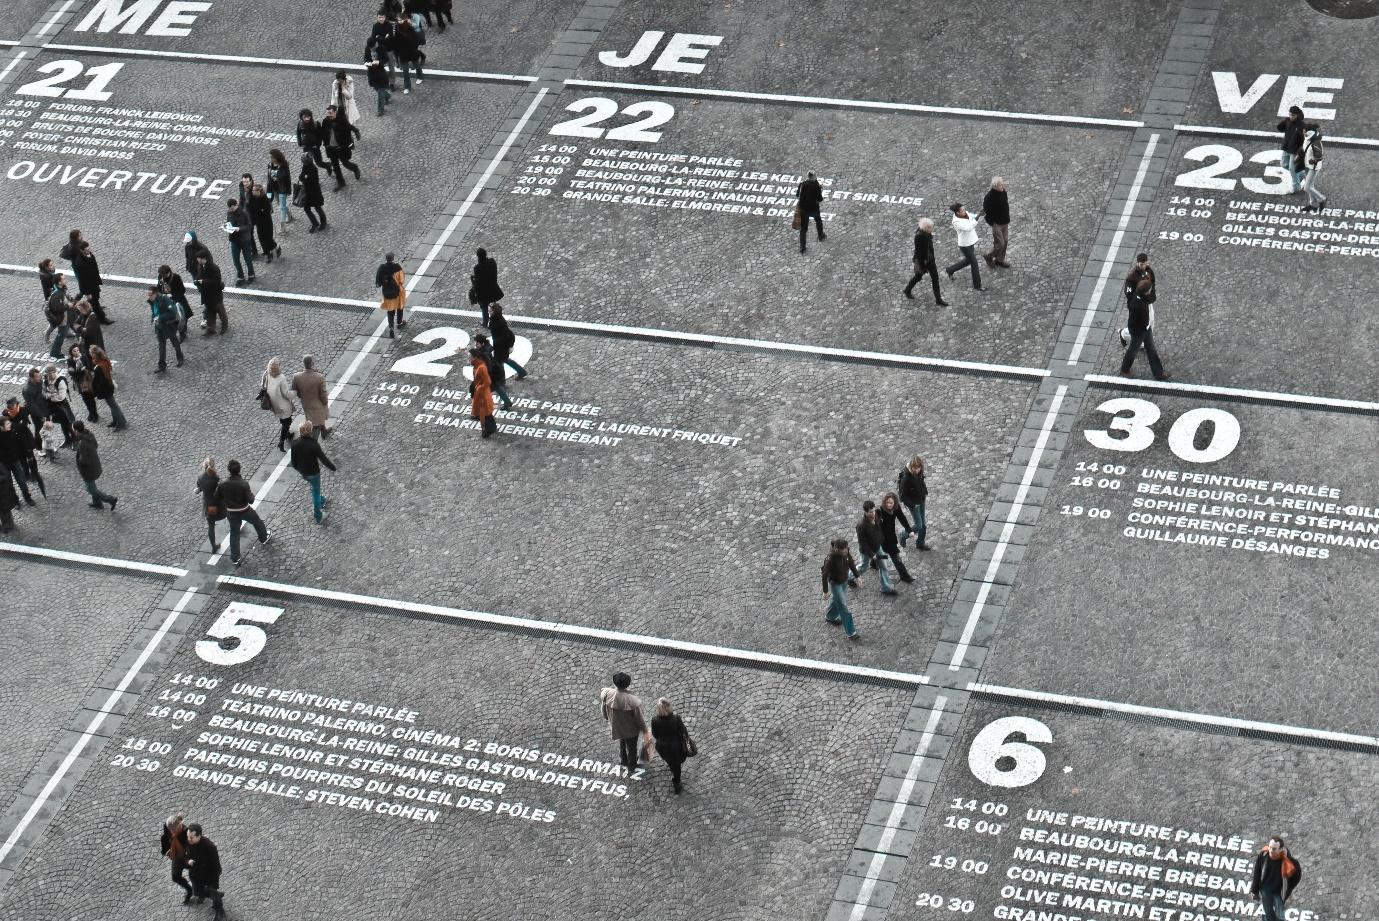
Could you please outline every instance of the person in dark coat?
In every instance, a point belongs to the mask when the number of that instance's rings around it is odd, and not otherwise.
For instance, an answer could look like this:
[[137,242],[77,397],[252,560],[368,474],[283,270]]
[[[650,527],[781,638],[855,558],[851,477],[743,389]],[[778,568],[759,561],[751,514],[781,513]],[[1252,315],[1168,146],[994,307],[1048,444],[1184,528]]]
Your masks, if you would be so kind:
[[908,510],[911,520],[911,527],[900,539],[901,547],[905,546],[911,533],[916,536],[916,550],[927,551],[932,548],[926,543],[927,529],[925,505],[928,493],[925,475],[925,465],[922,457],[916,454],[912,456],[906,466],[902,468],[897,477],[897,492],[900,503]]
[[1251,896],[1260,899],[1264,921],[1285,921],[1286,912],[1285,903],[1297,888],[1302,878],[1301,862],[1290,853],[1283,838],[1274,834],[1259,852],[1254,863],[1250,888]]
[[190,881],[199,903],[210,897],[214,910],[213,921],[221,921],[226,917],[223,905],[224,893],[219,889],[222,867],[216,846],[213,841],[204,835],[201,825],[194,823],[186,826],[188,844],[186,863],[189,870]]
[[681,771],[683,763],[688,757],[697,754],[697,750],[680,716],[674,713],[670,702],[663,697],[656,702],[655,712],[650,727],[657,753],[671,770],[673,790],[678,796],[682,791],[682,782]]
[[271,263],[276,255],[281,255],[281,248],[274,236],[273,206],[272,201],[263,185],[255,182],[245,206],[258,239],[258,243],[267,263]]
[[171,298],[178,307],[181,319],[179,329],[179,339],[185,343],[187,332],[188,321],[192,313],[192,309],[187,296],[184,282],[180,275],[174,272],[169,265],[164,264],[159,267],[157,281],[160,292]]
[[815,221],[818,241],[826,240],[821,218],[821,203],[824,197],[822,187],[816,177],[815,173],[811,171],[799,186],[797,192],[800,215],[799,237],[800,253],[806,252],[806,245],[808,225],[811,218]]
[[228,477],[221,481],[215,495],[218,504],[228,517],[231,561],[237,567],[241,564],[240,549],[240,530],[243,522],[248,521],[254,529],[260,544],[267,544],[271,538],[271,534],[253,506],[256,498],[248,481],[241,476],[242,467],[238,461],[232,459],[227,464]]
[[869,568],[878,570],[881,591],[885,595],[895,595],[886,566],[885,536],[876,503],[867,499],[863,504],[863,515],[855,527],[861,559],[860,569],[864,572]]
[[100,422],[98,406],[95,398],[91,367],[79,344],[74,344],[69,347],[67,356],[68,376],[79,395],[87,411],[87,422]]
[[431,0],[431,5],[436,16],[438,31],[442,33],[446,30],[446,23],[454,25],[453,8],[453,0]]
[[184,247],[185,267],[189,277],[195,278],[197,271],[197,255],[203,251],[210,252],[207,248],[199,239],[195,231],[187,231],[184,237]]
[[237,198],[231,197],[226,200],[227,209],[226,214],[225,230],[233,263],[237,274],[237,284],[242,285],[256,281],[254,258],[253,232],[250,218],[246,209],[241,207]]
[[44,393],[42,374],[42,370],[36,367],[30,369],[27,374],[26,381],[21,390],[21,396],[32,426],[35,440],[40,437],[40,428],[44,421],[52,417],[52,410]]
[[215,334],[216,318],[220,320],[220,333],[225,334],[228,330],[228,317],[224,302],[224,284],[221,272],[208,251],[203,251],[197,254],[197,267],[194,282],[201,296],[203,311],[202,324],[205,330],[204,335],[209,336]]
[[16,528],[12,512],[19,506],[19,500],[11,482],[11,471],[9,465],[0,460],[0,533],[8,534]]
[[1130,338],[1120,369],[1120,375],[1127,378],[1132,377],[1131,369],[1138,352],[1143,347],[1153,374],[1158,381],[1168,379],[1156,350],[1150,318],[1150,297],[1153,287],[1153,279],[1142,277],[1133,291],[1127,293],[1128,325]]
[[266,188],[278,205],[281,222],[285,225],[293,220],[289,207],[292,195],[292,172],[284,154],[280,149],[275,148],[269,151],[270,160],[267,171],[268,181]]
[[68,335],[75,335],[74,322],[77,318],[74,306],[74,299],[69,297],[65,275],[59,272],[54,274],[44,309],[45,318],[48,323],[48,329],[45,335],[45,341],[56,331],[57,337],[52,346],[49,355],[55,358],[60,356],[63,343]]
[[493,356],[496,363],[510,367],[516,372],[518,382],[528,376],[525,368],[510,357],[516,342],[516,338],[503,315],[501,304],[495,303],[489,307],[489,321],[487,325],[492,337]]
[[489,256],[484,248],[478,248],[476,252],[476,263],[471,275],[470,303],[479,305],[482,326],[488,327],[490,318],[490,306],[503,298],[504,294],[498,283],[498,265],[495,259]]
[[10,415],[0,415],[0,463],[6,464],[5,486],[12,476],[25,502],[31,506],[36,505],[28,487],[29,475],[29,465],[32,461],[36,442],[28,425],[16,422]]
[[207,526],[207,532],[212,554],[217,548],[215,528],[217,522],[225,519],[225,512],[216,495],[220,480],[214,459],[208,456],[202,461],[201,472],[196,482],[195,491],[201,495]]
[[906,517],[896,494],[892,492],[885,495],[878,510],[878,518],[881,523],[882,548],[893,563],[902,582],[909,583],[914,581],[900,555],[900,546],[896,532],[897,524],[904,529],[904,533],[908,535],[911,530],[909,521]]
[[73,425],[77,443],[76,452],[76,464],[78,472],[92,500],[91,507],[102,510],[107,502],[111,511],[115,510],[118,497],[107,494],[99,489],[97,482],[103,474],[103,470],[98,453],[98,446],[94,433],[87,430],[83,422],[77,420]]
[[41,261],[37,266],[42,293],[42,300],[45,305],[48,301],[55,283],[57,273],[52,259],[48,258]]
[[171,879],[180,888],[184,890],[183,904],[189,904],[193,897],[193,888],[185,877],[187,869],[186,859],[188,846],[187,831],[181,813],[169,816],[162,828],[160,838],[160,852],[171,862]]
[[319,442],[314,436],[314,426],[310,420],[305,420],[298,429],[298,436],[292,440],[290,450],[290,461],[292,466],[310,486],[314,519],[319,524],[323,522],[326,500],[321,491],[321,464],[335,472],[337,468],[325,454]]
[[857,587],[861,575],[845,539],[837,538],[831,541],[829,553],[821,566],[823,594],[831,600],[825,614],[826,622],[843,626],[849,639],[855,639],[860,633],[856,628],[851,614],[846,604],[846,587]]
[[392,13],[385,7],[379,10],[365,48],[366,59],[371,55],[376,56],[378,60],[386,66],[388,79],[388,89],[392,89],[395,76],[394,65],[394,38],[397,24],[391,19]]
[[404,86],[403,95],[409,94],[411,89],[411,71],[415,69],[417,85],[421,84],[423,79],[422,64],[425,56],[420,47],[420,37],[407,17],[401,15],[394,24],[393,53],[401,65]]
[[1305,135],[1304,114],[1300,107],[1295,105],[1290,107],[1288,116],[1278,123],[1276,130],[1282,132],[1281,151],[1282,149],[1281,164],[1292,179],[1292,195],[1302,191],[1302,181],[1305,171],[1295,170],[1295,160],[1304,143]]
[[294,199],[304,211],[310,222],[308,233],[314,233],[318,230],[324,230],[328,225],[323,208],[324,200],[316,164],[312,160],[310,154],[303,153],[299,172],[297,194],[294,195]]
[[380,118],[385,115],[387,103],[391,101],[391,93],[390,80],[387,70],[387,61],[386,54],[376,48],[373,52],[366,54],[365,61],[368,85],[375,90],[377,98],[377,114]]
[[79,318],[77,328],[80,343],[84,352],[89,358],[91,347],[97,347],[104,348],[103,332],[99,319],[94,312],[88,299],[82,297],[75,303]]
[[908,298],[913,299],[913,288],[926,274],[930,276],[936,306],[948,306],[941,295],[936,256],[933,239],[934,225],[931,219],[924,218],[919,221],[914,238],[914,249],[912,261],[914,273],[902,293]]
[[296,127],[296,135],[297,143],[304,153],[311,156],[317,166],[325,167],[326,163],[321,154],[321,146],[325,139],[319,124],[315,120],[313,112],[305,108],[299,111],[299,120]]
[[88,242],[82,240],[73,259],[73,269],[77,275],[80,294],[88,299],[95,314],[102,325],[109,325],[113,323],[105,313],[100,303],[100,293],[103,283],[96,258]]
[[983,200],[982,214],[992,233],[992,249],[983,256],[989,266],[1011,267],[1006,258],[1009,236],[1010,211],[1006,186],[1002,177],[997,176],[992,179],[991,185]]
[[323,134],[330,163],[329,169],[337,180],[336,191],[346,187],[342,167],[350,170],[358,181],[361,177],[361,170],[352,160],[353,136],[349,122],[340,116],[337,108],[332,105],[327,108],[325,118],[321,124]]

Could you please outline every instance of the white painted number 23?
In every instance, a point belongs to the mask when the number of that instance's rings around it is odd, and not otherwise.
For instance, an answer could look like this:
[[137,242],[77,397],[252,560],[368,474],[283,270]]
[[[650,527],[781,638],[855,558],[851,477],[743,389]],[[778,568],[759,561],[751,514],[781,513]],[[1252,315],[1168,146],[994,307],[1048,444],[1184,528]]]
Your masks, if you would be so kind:
[[[1182,460],[1192,463],[1212,463],[1227,457],[1238,445],[1241,434],[1240,422],[1230,413],[1218,408],[1199,407],[1183,413],[1170,428],[1168,443],[1173,454]],[[1125,397],[1107,400],[1096,408],[1114,416],[1106,429],[1084,429],[1084,435],[1091,444],[1099,449],[1131,453],[1145,450],[1153,444],[1155,436],[1152,426],[1160,419],[1161,412],[1158,406],[1146,400]],[[1198,449],[1196,442],[1201,426],[1211,422],[1212,434],[1205,446]]]
[[[437,327],[420,332],[413,337],[414,342],[425,344],[439,341],[439,345],[414,355],[405,357],[395,362],[391,368],[392,372],[444,378],[449,375],[454,365],[450,362],[437,360],[455,357],[469,345],[470,335],[464,330],[452,327]],[[511,357],[512,361],[523,366],[528,364],[535,352],[530,339],[516,335]],[[473,368],[466,363],[462,373],[466,379],[473,381]]]
[[[242,664],[252,659],[264,649],[268,637],[264,629],[256,624],[273,625],[283,613],[283,609],[241,602],[231,602],[207,631],[208,639],[199,640],[195,647],[197,655],[203,660],[213,665],[230,666]],[[225,640],[235,641],[228,648],[220,642]]]

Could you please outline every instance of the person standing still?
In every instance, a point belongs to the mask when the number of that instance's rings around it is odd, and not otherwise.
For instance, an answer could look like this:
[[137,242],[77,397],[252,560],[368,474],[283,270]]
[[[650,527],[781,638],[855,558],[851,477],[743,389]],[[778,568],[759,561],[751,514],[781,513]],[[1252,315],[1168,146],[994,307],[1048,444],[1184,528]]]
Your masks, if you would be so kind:
[[83,240],[78,245],[78,251],[72,262],[73,268],[77,277],[80,294],[90,302],[93,311],[102,325],[111,325],[114,321],[109,319],[100,303],[100,294],[103,283],[97,260],[88,242]]
[[1260,899],[1264,921],[1285,921],[1286,915],[1285,903],[1296,889],[1302,878],[1301,862],[1290,853],[1282,836],[1273,835],[1259,853],[1254,863],[1250,891],[1251,896]]
[[1290,107],[1288,116],[1278,123],[1276,130],[1282,132],[1281,149],[1281,165],[1288,173],[1292,181],[1291,193],[1296,194],[1302,191],[1302,182],[1303,174],[1295,168],[1295,161],[1303,146],[1305,129],[1304,124],[1304,114],[1302,109],[1295,105]]
[[381,289],[382,299],[379,308],[385,312],[389,338],[395,338],[394,328],[400,329],[406,326],[404,309],[406,302],[405,279],[402,266],[396,262],[394,253],[385,253],[385,261],[375,271],[375,286]]
[[386,68],[386,56],[382,51],[376,50],[366,56],[365,62],[368,85],[375,90],[377,99],[377,117],[383,117],[386,113],[386,106],[390,101],[392,96],[389,77]]
[[299,146],[305,154],[310,156],[317,166],[324,167],[326,163],[321,154],[321,147],[325,139],[324,135],[311,110],[304,108],[299,111],[299,120],[296,127],[296,138]]
[[1006,258],[1009,236],[1010,213],[1006,186],[1002,177],[998,176],[992,179],[991,185],[983,200],[982,214],[992,233],[992,249],[983,256],[989,267],[996,266],[1007,268],[1011,267]]
[[280,427],[277,446],[280,452],[287,452],[286,443],[291,437],[291,425],[295,410],[295,406],[289,380],[282,368],[281,359],[275,355],[269,362],[261,379],[261,388],[266,394],[273,413],[280,423]]
[[310,420],[305,420],[298,429],[298,436],[292,440],[290,451],[290,462],[293,468],[309,484],[314,518],[317,524],[323,523],[326,501],[321,489],[321,464],[333,471],[337,469],[327,456],[313,434],[313,426]]
[[362,135],[357,126],[360,120],[360,115],[355,96],[355,84],[352,76],[342,70],[335,73],[328,104],[336,108],[338,116],[346,121],[355,140],[361,139]]
[[180,275],[173,271],[170,265],[165,264],[160,266],[158,270],[157,281],[159,291],[173,300],[178,306],[181,317],[179,328],[179,340],[185,342],[187,335],[187,327],[192,311],[186,292],[185,285]]
[[487,254],[486,248],[477,248],[476,253],[476,262],[471,274],[471,285],[468,297],[471,304],[476,304],[480,307],[481,325],[488,328],[490,320],[490,308],[505,296],[498,282],[498,265],[495,259]]
[[275,148],[269,151],[270,160],[267,170],[268,183],[266,187],[279,208],[280,224],[284,232],[287,224],[293,221],[290,209],[292,194],[292,175],[290,166],[281,150]]
[[822,187],[813,171],[809,171],[804,181],[797,188],[797,203],[800,214],[799,239],[800,252],[805,253],[807,249],[807,232],[810,219],[815,221],[818,242],[826,239],[821,217],[821,203],[824,197]]
[[218,888],[222,867],[217,848],[210,838],[204,836],[202,826],[194,823],[187,826],[187,836],[188,842],[186,862],[190,872],[190,880],[198,902],[203,902],[209,897],[214,908],[213,921],[222,921],[226,916],[223,906],[224,893]]
[[175,885],[184,890],[183,904],[189,904],[193,897],[193,888],[185,876],[187,870],[186,857],[188,844],[187,831],[181,814],[170,815],[161,830],[160,843],[160,853],[171,862],[171,878]]
[[176,363],[179,368],[184,364],[184,357],[181,346],[180,334],[181,315],[177,305],[168,295],[164,294],[155,286],[147,290],[147,301],[150,307],[150,316],[158,344],[159,360],[155,373],[162,374],[167,372],[166,352],[170,341],[176,354]]
[[661,698],[657,701],[650,728],[657,753],[670,769],[674,794],[682,794],[682,766],[687,758],[697,754],[697,748],[680,716],[675,713],[669,700]]
[[224,286],[222,273],[208,251],[202,250],[196,255],[197,267],[194,281],[202,300],[204,336],[216,335],[216,322],[218,317],[222,335],[228,332],[228,317],[224,301]]
[[89,506],[101,510],[107,502],[111,511],[115,510],[119,498],[103,492],[97,485],[97,481],[102,477],[103,470],[98,453],[98,445],[94,434],[87,430],[83,422],[78,421],[73,424],[76,436],[76,464],[78,472],[92,500]]
[[248,521],[253,527],[260,545],[270,542],[271,535],[253,506],[256,498],[249,483],[241,475],[241,464],[232,458],[227,464],[228,477],[221,481],[216,490],[215,497],[219,506],[224,512],[228,521],[231,562],[236,566],[241,565],[240,546],[240,532],[243,521]]
[[645,738],[650,739],[650,733],[644,717],[640,699],[628,691],[633,680],[625,673],[619,672],[613,675],[613,686],[601,689],[600,694],[601,711],[604,718],[609,724],[612,738],[619,743],[619,760],[629,775],[638,768],[639,743]]
[[87,411],[86,421],[90,423],[101,422],[94,392],[92,367],[88,359],[83,356],[79,344],[74,344],[69,347],[67,361],[69,379],[72,381]]
[[983,290],[975,249],[978,241],[977,218],[970,215],[962,203],[954,203],[950,208],[953,214],[952,225],[956,235],[958,247],[963,256],[962,260],[947,267],[945,273],[951,281],[955,272],[966,267],[970,267],[973,283],[973,289],[979,291]]
[[244,206],[258,239],[259,246],[266,262],[271,264],[276,256],[281,256],[281,248],[274,236],[273,203],[263,185],[255,183]]
[[330,438],[329,421],[329,394],[325,377],[321,372],[316,369],[314,355],[307,354],[302,357],[302,370],[292,376],[291,387],[301,405],[303,413],[323,438]]
[[195,491],[201,495],[203,503],[203,509],[207,525],[207,533],[212,553],[216,551],[217,543],[215,529],[217,522],[226,519],[225,509],[217,497],[217,490],[221,481],[213,458],[206,456],[201,465],[201,471],[196,482]]
[[844,538],[831,540],[830,550],[821,567],[823,594],[831,599],[825,614],[826,622],[843,625],[848,639],[856,638],[859,634],[846,603],[846,587],[856,587],[861,574]]
[[930,276],[936,306],[949,306],[943,299],[941,293],[933,238],[934,226],[933,221],[928,218],[924,218],[919,221],[914,238],[914,249],[912,263],[915,271],[902,293],[908,298],[913,299],[913,288],[926,274]]
[[106,403],[112,420],[107,426],[116,431],[121,431],[127,428],[127,421],[115,398],[116,385],[113,379],[113,367],[109,357],[102,346],[92,344],[88,352],[92,378],[93,397]]
[[910,535],[915,534],[917,550],[928,551],[932,548],[927,543],[926,503],[928,490],[925,475],[925,464],[921,456],[914,454],[899,473],[897,480],[897,492],[900,502],[909,512],[912,526],[900,537],[900,545],[904,548]]
[[[224,229],[227,235],[231,257],[237,273],[237,285],[255,282],[254,249],[251,221],[247,212],[240,206],[237,198],[228,198],[226,218]],[[247,279],[245,268],[247,264]]]

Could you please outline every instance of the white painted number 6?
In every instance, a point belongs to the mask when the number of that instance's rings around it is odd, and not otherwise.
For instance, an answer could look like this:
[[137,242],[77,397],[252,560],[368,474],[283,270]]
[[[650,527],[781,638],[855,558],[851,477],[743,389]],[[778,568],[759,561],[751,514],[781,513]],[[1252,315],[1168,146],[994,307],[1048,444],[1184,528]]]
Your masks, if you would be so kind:
[[[968,767],[975,778],[991,786],[1006,788],[1018,788],[1034,783],[1042,776],[1046,767],[1046,758],[1043,752],[1032,743],[1048,744],[1053,741],[1052,733],[1046,725],[1032,718],[1012,716],[996,719],[983,728],[973,740],[969,748]],[[1027,741],[1023,742],[1008,740],[1014,734],[1022,734]],[[1013,766],[1006,768],[1001,767],[1002,760],[1013,762]]]
[[[231,666],[248,662],[263,650],[267,639],[266,631],[254,624],[273,624],[283,614],[283,609],[233,601],[222,613],[207,631],[207,635],[213,638],[200,640],[196,643],[196,652],[201,659],[214,665]],[[218,640],[237,640],[236,644],[227,649]]]

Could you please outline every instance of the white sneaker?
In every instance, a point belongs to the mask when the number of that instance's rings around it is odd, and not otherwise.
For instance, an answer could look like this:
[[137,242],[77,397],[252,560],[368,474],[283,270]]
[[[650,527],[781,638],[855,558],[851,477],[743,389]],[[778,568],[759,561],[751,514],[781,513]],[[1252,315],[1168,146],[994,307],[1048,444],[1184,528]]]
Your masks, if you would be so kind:
[[410,94],[410,89],[404,89],[402,94],[406,95]]

